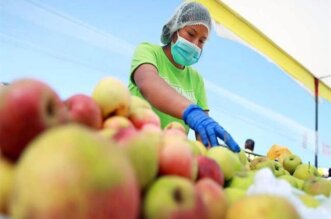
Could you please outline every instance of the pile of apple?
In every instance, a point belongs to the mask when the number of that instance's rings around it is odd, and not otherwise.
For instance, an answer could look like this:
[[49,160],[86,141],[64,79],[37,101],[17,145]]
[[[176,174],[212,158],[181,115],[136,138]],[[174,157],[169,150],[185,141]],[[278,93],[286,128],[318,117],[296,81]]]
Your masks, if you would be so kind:
[[126,219],[206,219],[269,218],[296,219],[301,217],[294,207],[286,198],[270,195],[246,195],[247,188],[254,182],[254,175],[257,170],[266,167],[270,168],[277,177],[286,179],[294,186],[307,192],[302,201],[309,203],[314,200],[313,207],[318,206],[318,201],[311,195],[322,194],[330,196],[331,187],[329,182],[318,177],[313,166],[302,164],[298,157],[292,155],[285,158],[282,163],[261,157],[248,161],[244,151],[236,154],[224,147],[205,148],[200,142],[188,139],[183,126],[179,123],[173,122],[161,130],[159,119],[147,101],[135,96],[131,96],[126,86],[114,77],[108,77],[101,80],[95,87],[91,96],[80,94],[74,95],[65,100],[61,100],[55,91],[45,83],[32,79],[23,79],[15,81],[8,86],[0,88],[0,214],[19,219],[101,219],[105,218]]

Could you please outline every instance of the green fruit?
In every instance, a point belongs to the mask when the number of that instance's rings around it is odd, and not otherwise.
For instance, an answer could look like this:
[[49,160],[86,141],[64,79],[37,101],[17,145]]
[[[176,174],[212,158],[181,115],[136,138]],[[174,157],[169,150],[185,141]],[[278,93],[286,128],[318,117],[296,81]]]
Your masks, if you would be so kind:
[[315,176],[317,176],[317,171],[315,167],[309,164],[300,164],[295,170],[293,174],[293,176],[302,180],[305,180]]
[[252,170],[256,170],[264,168],[269,168],[273,173],[275,170],[274,163],[272,162],[275,162],[271,160],[266,157],[257,157],[251,161],[250,164],[250,169]]
[[239,200],[246,196],[246,191],[238,188],[232,187],[228,187],[224,189],[225,196],[228,204],[230,206],[232,205]]
[[248,189],[250,185],[252,185],[254,181],[254,177],[256,172],[254,171],[240,171],[235,174],[229,182],[228,185],[228,187],[237,188],[241,189],[246,190]]
[[318,177],[312,177],[314,178],[310,178],[304,181],[302,190],[309,194],[314,195],[324,195],[328,198],[331,194],[331,181]]
[[144,131],[140,131],[138,134],[127,141],[124,146],[131,162],[139,183],[141,189],[145,189],[156,177],[158,172],[159,158],[159,151],[161,143],[161,135],[158,133],[148,132]]
[[273,161],[274,168],[274,172],[273,172],[276,177],[278,177],[284,175],[288,175],[288,173],[278,161]]
[[283,175],[279,177],[279,179],[283,179],[290,183],[292,187],[293,186],[295,188],[296,188],[300,189],[296,178],[290,175],[286,175],[288,174],[284,175]]
[[284,169],[285,169],[292,175],[297,167],[298,166],[303,163],[302,162],[302,161],[300,157],[296,155],[292,154],[293,155],[289,155],[285,157],[283,161],[283,165]]
[[[172,175],[168,175],[157,178],[149,188],[146,193],[144,200],[143,208],[143,212],[144,218],[153,219],[166,218],[182,218],[179,216],[183,216],[183,218],[204,218],[205,212],[197,206],[197,199],[199,198],[198,194],[195,189],[193,182],[186,178]],[[199,215],[200,217],[196,216]]]
[[246,154],[244,150],[241,150],[238,154],[239,159],[243,166],[244,165],[245,166],[248,162],[248,160]]
[[206,156],[211,158],[215,160],[221,168],[222,172],[223,170],[225,180],[230,180],[236,172],[240,171],[243,167],[237,155],[228,149],[220,146],[221,147],[213,147],[207,151],[207,152]]

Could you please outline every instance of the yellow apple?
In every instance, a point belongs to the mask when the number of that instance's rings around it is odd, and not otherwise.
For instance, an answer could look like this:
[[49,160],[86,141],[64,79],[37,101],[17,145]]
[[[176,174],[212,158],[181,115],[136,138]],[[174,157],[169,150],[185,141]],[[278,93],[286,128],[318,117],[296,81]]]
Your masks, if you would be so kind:
[[7,213],[9,197],[10,197],[12,185],[14,169],[14,165],[0,156],[0,214],[3,213]]
[[102,79],[98,82],[94,89],[92,93],[92,97],[101,109],[104,120],[105,119],[111,116],[117,115],[124,116],[128,116],[131,97],[131,95],[127,87],[124,83],[117,79],[109,76]]
[[301,218],[299,214],[292,204],[286,199],[278,196],[268,195],[257,195],[247,196],[234,203],[227,212],[226,219],[243,219],[241,218],[250,219],[299,219]]

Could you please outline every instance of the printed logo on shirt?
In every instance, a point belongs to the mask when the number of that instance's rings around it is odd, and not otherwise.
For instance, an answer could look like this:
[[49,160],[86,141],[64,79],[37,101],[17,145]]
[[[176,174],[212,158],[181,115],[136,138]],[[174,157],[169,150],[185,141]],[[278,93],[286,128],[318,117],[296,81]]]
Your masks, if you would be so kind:
[[166,82],[180,94],[188,99],[192,102],[196,104],[197,102],[196,97],[195,99],[194,91],[192,90],[186,90],[181,87],[177,84],[171,83],[167,78],[163,77],[162,77]]

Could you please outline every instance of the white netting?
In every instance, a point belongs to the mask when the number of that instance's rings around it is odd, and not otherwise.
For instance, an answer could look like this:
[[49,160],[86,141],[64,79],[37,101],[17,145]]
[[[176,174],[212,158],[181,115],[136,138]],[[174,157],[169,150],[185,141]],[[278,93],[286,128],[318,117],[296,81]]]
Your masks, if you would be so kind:
[[208,31],[209,32],[210,32],[212,24],[211,17],[207,9],[202,5],[196,2],[183,2],[175,11],[175,12],[168,22],[163,26],[161,37],[161,41],[163,44],[167,44],[171,41],[171,36],[178,30],[188,25],[203,25],[207,27]]

